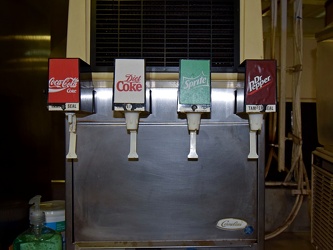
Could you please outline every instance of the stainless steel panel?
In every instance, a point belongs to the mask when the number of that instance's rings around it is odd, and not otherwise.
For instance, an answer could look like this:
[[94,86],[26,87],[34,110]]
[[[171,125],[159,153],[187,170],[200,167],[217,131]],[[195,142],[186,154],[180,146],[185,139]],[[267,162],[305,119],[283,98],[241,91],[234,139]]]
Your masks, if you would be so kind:
[[[96,114],[80,117],[77,126],[77,148],[78,160],[67,164],[67,189],[66,214],[72,215],[67,218],[67,246],[70,250],[75,245],[79,248],[102,248],[191,247],[222,247],[261,249],[263,234],[263,194],[262,190],[263,172],[259,167],[259,161],[249,161],[247,157],[249,150],[249,132],[248,121],[235,114],[235,94],[238,85],[215,85],[212,90],[212,111],[210,115],[204,115],[197,138],[197,151],[200,158],[196,161],[190,161],[186,158],[189,151],[189,135],[186,122],[186,116],[177,113],[177,87],[172,84],[153,83],[149,89],[151,114],[142,114],[139,125],[137,150],[139,157],[139,161],[129,161],[127,157],[129,150],[129,136],[126,130],[125,120],[121,113],[112,112],[112,88],[96,88]],[[216,223],[223,218],[236,218],[244,220],[255,230],[247,234],[244,230],[225,231],[217,228]],[[263,132],[259,138],[262,144]]]

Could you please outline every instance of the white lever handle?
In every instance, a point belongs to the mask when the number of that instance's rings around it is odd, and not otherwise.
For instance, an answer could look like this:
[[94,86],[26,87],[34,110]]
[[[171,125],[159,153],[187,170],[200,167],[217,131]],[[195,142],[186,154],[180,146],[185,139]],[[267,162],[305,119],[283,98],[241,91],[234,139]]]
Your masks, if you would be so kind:
[[138,159],[138,155],[136,151],[137,135],[137,134],[136,130],[130,130],[130,152],[128,156],[128,159]]
[[77,159],[76,148],[76,137],[77,139],[76,133],[72,132],[70,132],[69,143],[69,149],[68,153],[66,157],[68,159]]
[[257,148],[257,131],[252,131],[251,129],[249,133],[250,137],[250,152],[248,156],[248,159],[258,159]]
[[196,152],[196,132],[197,131],[194,130],[190,131],[190,151],[188,155],[188,159],[198,159],[198,156]]
[[69,150],[67,155],[66,156],[67,159],[77,159],[76,148],[76,137],[77,139],[76,132],[76,117],[75,113],[66,113],[67,118],[69,127],[69,131],[70,135],[69,140]]

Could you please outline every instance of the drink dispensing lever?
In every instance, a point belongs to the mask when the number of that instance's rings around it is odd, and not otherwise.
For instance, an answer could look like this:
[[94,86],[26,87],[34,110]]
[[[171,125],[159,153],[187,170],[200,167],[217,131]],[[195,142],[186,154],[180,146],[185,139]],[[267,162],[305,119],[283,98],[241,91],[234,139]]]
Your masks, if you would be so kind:
[[128,159],[137,159],[138,157],[138,155],[136,151],[137,139],[137,134],[139,118],[139,112],[131,111],[125,111],[126,127],[130,134],[130,151],[128,155]]
[[256,159],[258,158],[257,149],[257,131],[260,131],[261,129],[263,118],[263,113],[250,113],[249,116],[250,132],[249,130],[250,139],[249,137],[250,143],[250,152],[248,156],[249,159]]
[[137,147],[137,136],[140,112],[146,112],[146,102],[145,63],[145,59],[115,59],[114,87],[113,88],[113,110],[118,111],[124,114],[126,122],[126,128],[130,135],[130,151],[128,155],[129,160],[138,160]]
[[77,158],[76,149],[76,114],[74,113],[65,113],[67,118],[69,130],[69,146],[68,153],[66,156],[67,159],[75,159]]
[[57,111],[64,112],[68,123],[69,135],[69,141],[67,159],[77,159],[76,149],[77,131],[77,114],[80,113],[81,115],[94,113],[94,91],[92,81],[90,65],[78,58],[49,58],[49,73],[48,96],[48,111]]
[[200,126],[201,117],[201,113],[195,113],[190,112],[186,114],[187,116],[188,129],[190,133],[190,151],[188,155],[188,159],[198,159],[198,155],[196,151],[196,136],[199,130]]
[[[245,77],[244,92],[244,102],[245,111],[248,115],[249,123],[249,151],[248,159],[258,159],[257,146],[257,133],[261,131],[263,121],[265,113],[276,112],[276,74],[276,60],[248,59],[243,62],[240,66],[240,69],[244,68]],[[244,109],[242,109],[238,111],[243,114]]]
[[192,60],[182,59],[180,62],[180,71],[178,95],[178,112],[186,114],[188,130],[190,135],[190,151],[188,155],[188,160],[198,160],[197,147],[197,140],[196,138],[200,128],[201,116],[204,113],[209,113],[211,109],[211,89],[210,60]]

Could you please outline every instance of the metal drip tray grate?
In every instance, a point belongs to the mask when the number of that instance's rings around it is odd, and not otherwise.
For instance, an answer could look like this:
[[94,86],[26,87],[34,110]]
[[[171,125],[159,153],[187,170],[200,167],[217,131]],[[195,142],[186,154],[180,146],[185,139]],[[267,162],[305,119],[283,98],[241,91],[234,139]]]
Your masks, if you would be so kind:
[[312,243],[319,249],[325,249],[329,250],[333,249],[333,174],[326,170],[314,165],[312,169],[312,220],[311,231]]

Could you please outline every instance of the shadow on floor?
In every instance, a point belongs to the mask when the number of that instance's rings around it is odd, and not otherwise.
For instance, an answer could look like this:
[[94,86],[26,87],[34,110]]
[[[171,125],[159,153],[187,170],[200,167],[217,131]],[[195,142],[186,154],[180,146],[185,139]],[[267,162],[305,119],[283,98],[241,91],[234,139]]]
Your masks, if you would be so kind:
[[287,232],[279,235],[271,239],[265,241],[265,250],[312,250],[316,248],[311,244],[311,239],[310,232]]

